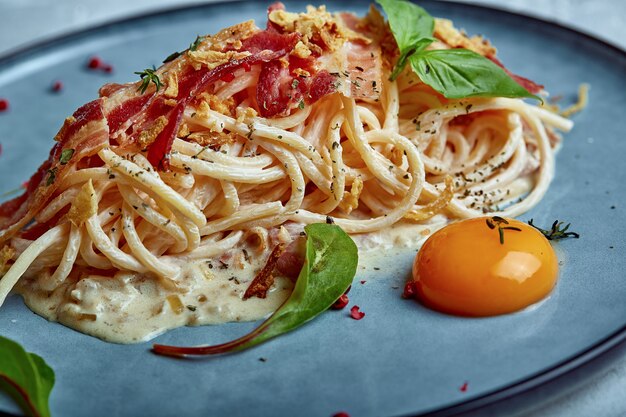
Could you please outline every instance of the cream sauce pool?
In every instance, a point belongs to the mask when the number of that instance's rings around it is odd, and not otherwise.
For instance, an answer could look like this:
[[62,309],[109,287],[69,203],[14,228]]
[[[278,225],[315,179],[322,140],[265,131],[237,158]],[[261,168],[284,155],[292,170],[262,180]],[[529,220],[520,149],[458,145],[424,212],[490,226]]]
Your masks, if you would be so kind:
[[[179,290],[169,289],[153,276],[119,271],[114,277],[93,275],[67,280],[51,292],[42,289],[46,274],[39,273],[23,277],[15,290],[22,295],[28,307],[40,316],[109,342],[120,343],[135,343],[147,341],[172,328],[230,322],[260,320],[275,311],[289,296],[294,284],[289,278],[277,276],[274,284],[264,299],[253,297],[246,300],[241,299],[248,286],[256,274],[264,265],[267,255],[252,258],[239,269],[214,259],[193,262],[185,266],[178,282]],[[426,226],[401,224],[380,232],[353,236],[359,248],[359,266],[365,267],[379,259],[380,249],[405,248],[417,249],[427,237],[446,223],[444,218],[436,218]]]

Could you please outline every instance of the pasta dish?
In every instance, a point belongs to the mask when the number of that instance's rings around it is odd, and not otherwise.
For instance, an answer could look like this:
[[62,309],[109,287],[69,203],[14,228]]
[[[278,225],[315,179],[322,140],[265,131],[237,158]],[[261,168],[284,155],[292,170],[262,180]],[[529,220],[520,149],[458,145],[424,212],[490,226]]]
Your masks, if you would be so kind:
[[[177,326],[257,319],[277,308],[289,294],[302,261],[300,248],[304,224],[332,221],[354,237],[362,250],[416,242],[450,221],[490,213],[516,217],[539,202],[553,178],[555,152],[561,140],[556,130],[569,131],[571,121],[519,97],[447,97],[425,82],[407,65],[392,81],[390,77],[400,52],[386,20],[374,6],[364,18],[310,6],[305,13],[290,13],[279,4],[270,6],[266,30],[248,21],[198,39],[185,51],[171,55],[160,68],[143,71],[137,83],[103,85],[96,100],[87,103],[64,121],[48,158],[28,182],[25,194],[0,205],[0,305],[12,289],[22,295],[29,307],[42,316],[106,340],[124,343],[143,341]],[[482,37],[468,37],[445,19],[436,19],[430,51],[463,48],[499,64],[493,46]],[[511,74],[512,78],[534,95],[542,91],[540,85]],[[250,289],[250,282],[261,273],[273,277],[263,289]]]

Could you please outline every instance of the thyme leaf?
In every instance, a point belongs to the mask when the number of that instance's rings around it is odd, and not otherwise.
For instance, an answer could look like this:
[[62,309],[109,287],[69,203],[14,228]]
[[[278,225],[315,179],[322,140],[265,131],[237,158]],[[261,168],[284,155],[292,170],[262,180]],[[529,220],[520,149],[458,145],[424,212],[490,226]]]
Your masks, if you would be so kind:
[[170,62],[177,58],[181,55],[181,52],[176,51],[166,57],[166,58],[161,62],[166,63]]
[[51,169],[48,169],[48,176],[46,182],[46,186],[51,186],[49,185],[53,184],[56,179],[56,176],[58,169],[55,167]]
[[148,68],[141,72],[133,72],[138,75],[139,75],[142,81],[141,85],[139,86],[137,90],[144,94],[151,82],[155,85],[157,93],[163,85],[160,79],[156,73],[156,69],[153,65],[152,69]]
[[497,227],[498,231],[500,244],[504,244],[504,231],[506,230],[517,231],[521,231],[521,229],[517,227],[513,226],[505,226],[510,223],[506,219],[498,216],[494,216],[486,219],[486,223],[489,228],[493,230]]

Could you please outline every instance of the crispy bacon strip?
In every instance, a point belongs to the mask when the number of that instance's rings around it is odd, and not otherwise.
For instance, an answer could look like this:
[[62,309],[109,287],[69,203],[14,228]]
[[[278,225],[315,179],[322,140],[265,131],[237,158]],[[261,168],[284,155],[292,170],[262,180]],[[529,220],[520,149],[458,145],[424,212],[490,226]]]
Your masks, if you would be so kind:
[[274,282],[273,272],[280,257],[285,250],[285,244],[277,244],[270,254],[265,265],[259,273],[255,277],[244,294],[243,299],[245,300],[254,296],[261,298],[266,298],[267,292]]
[[[256,97],[261,117],[287,116],[294,108],[312,104],[328,94],[334,93],[337,89],[336,85],[337,77],[325,70],[317,68],[317,60],[322,50],[319,46],[311,51],[305,48],[310,55],[305,57],[293,53],[286,59],[273,61],[263,64],[257,86]],[[267,42],[276,42],[271,38],[289,36],[293,41],[293,45],[290,51],[297,45],[304,46],[298,42],[303,39],[300,33],[282,33],[283,27],[273,23],[268,17],[268,28],[262,39],[252,39],[244,43],[244,49],[252,51],[260,47],[268,47]],[[271,5],[268,10],[268,15],[277,10],[285,10],[284,5],[279,2]]]
[[289,50],[281,49],[277,51],[265,50],[253,55],[237,60],[233,60],[214,69],[197,76],[197,72],[190,75],[179,83],[179,93],[177,99],[178,103],[173,109],[163,103],[165,97],[159,97],[154,106],[159,109],[151,112],[150,119],[155,120],[161,116],[165,116],[168,122],[165,128],[157,137],[154,143],[149,147],[148,156],[150,163],[168,171],[169,167],[168,155],[171,149],[175,136],[178,131],[184,110],[189,101],[193,99],[195,95],[202,91],[210,84],[215,82],[245,65],[251,65],[274,60],[286,54]]
[[[302,58],[291,53],[302,38],[300,32],[284,33],[277,27],[268,24],[268,28],[241,39],[237,52],[249,52],[249,56],[231,60],[214,68],[205,66],[195,67],[184,59],[169,70],[177,73],[176,97],[168,96],[163,90],[141,95],[135,91],[136,85],[107,84],[100,91],[101,96],[107,99],[107,108],[105,112],[112,138],[117,139],[121,146],[132,144],[147,148],[149,161],[160,169],[169,170],[169,153],[176,134],[179,130],[184,110],[191,100],[218,80],[231,79],[236,70],[260,64],[262,68],[257,89],[257,98],[262,116],[269,117],[288,114],[295,107],[313,103],[326,95],[336,91],[336,77],[323,70],[319,71],[315,68],[316,56]],[[139,141],[142,132],[153,132],[149,140]],[[277,3],[270,7],[269,12],[284,8],[283,4]],[[228,52],[231,47],[227,45],[224,51]]]
[[[299,34],[289,34],[285,35],[267,31],[260,31],[243,41],[241,51],[246,51],[252,54],[240,59],[234,59],[210,70],[206,67],[196,70],[190,65],[186,65],[177,76],[178,80],[176,102],[175,106],[170,105],[171,98],[165,97],[163,91],[136,97],[129,93],[130,97],[108,112],[107,117],[111,132],[115,135],[120,127],[125,130],[132,129],[131,138],[137,144],[140,133],[149,130],[161,117],[165,117],[167,124],[159,133],[148,148],[148,159],[154,165],[165,170],[169,169],[168,155],[181,122],[184,109],[191,100],[211,84],[225,77],[230,76],[240,68],[273,61],[287,54],[292,50],[299,38]],[[118,91],[117,87],[111,86],[101,90],[101,94],[112,94]],[[129,127],[127,120],[134,120]]]
[[62,176],[71,164],[60,164],[60,157],[64,149],[74,149],[72,160],[77,161],[95,154],[108,144],[109,132],[107,121],[102,111],[102,99],[98,99],[81,106],[71,117],[67,119],[55,138],[57,142],[50,152],[49,157],[29,180],[27,188],[23,195],[0,205],[0,245],[18,233],[47,203],[57,189],[59,181],[55,179]]
[[[127,100],[107,114],[107,119],[110,132],[113,133],[117,132],[125,122],[138,113],[143,109],[151,97],[146,94]],[[103,95],[102,88],[99,94]]]

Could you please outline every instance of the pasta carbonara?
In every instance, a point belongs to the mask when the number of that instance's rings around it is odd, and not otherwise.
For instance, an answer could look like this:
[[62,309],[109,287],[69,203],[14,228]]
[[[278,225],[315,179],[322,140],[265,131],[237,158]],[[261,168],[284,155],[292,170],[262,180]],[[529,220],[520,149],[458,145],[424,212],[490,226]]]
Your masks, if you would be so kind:
[[[500,98],[445,99],[406,68],[394,82],[388,78],[398,52],[384,18],[373,8],[365,18],[309,7],[306,13],[289,13],[279,6],[271,6],[267,30],[249,21],[199,39],[185,52],[173,54],[161,68],[144,71],[141,81],[124,85],[108,84],[101,88],[99,98],[83,106],[64,122],[48,159],[30,180],[25,195],[0,205],[0,305],[14,288],[35,312],[79,330],[115,342],[140,342],[176,326],[257,319],[276,308],[288,296],[299,260],[299,238],[304,224],[332,221],[354,236],[362,247],[391,246],[409,235],[423,237],[451,220],[491,213],[516,217],[540,201],[554,174],[554,153],[561,140],[554,130],[569,131],[572,122],[520,99]],[[494,48],[482,38],[470,38],[457,31],[447,20],[436,20],[434,49],[465,47],[488,57],[495,56]],[[247,287],[277,245],[286,248],[277,260],[274,284],[263,296],[241,300]]]

